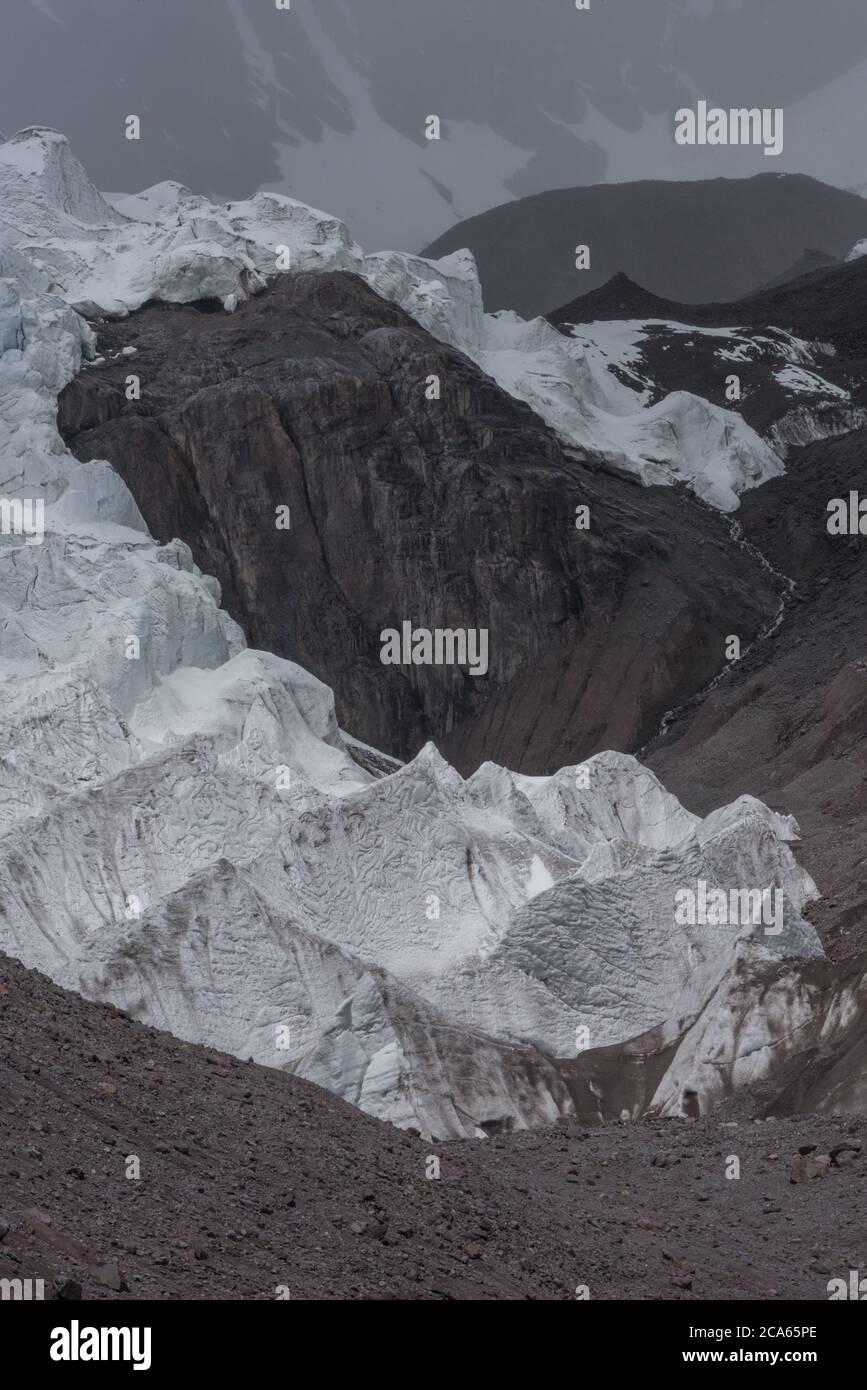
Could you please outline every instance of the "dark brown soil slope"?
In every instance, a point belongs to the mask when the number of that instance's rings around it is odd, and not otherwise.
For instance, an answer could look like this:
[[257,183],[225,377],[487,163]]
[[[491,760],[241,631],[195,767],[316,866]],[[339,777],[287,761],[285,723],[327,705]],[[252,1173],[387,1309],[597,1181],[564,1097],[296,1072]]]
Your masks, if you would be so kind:
[[[716,1118],[553,1130],[434,1147],[362,1115],[334,1097],[295,1078],[183,1043],[55,987],[45,978],[6,959],[0,961],[0,1278],[44,1278],[49,1292],[100,1299],[292,1299],[569,1300],[585,1285],[593,1299],[826,1299],[828,1279],[867,1269],[866,1120],[809,1116],[754,1122],[735,1109]],[[800,1147],[837,1157],[793,1183]],[[140,1178],[125,1176],[132,1154],[140,1161]],[[440,1178],[426,1177],[432,1156],[440,1160]],[[733,1159],[740,1160],[740,1178],[725,1177]]]

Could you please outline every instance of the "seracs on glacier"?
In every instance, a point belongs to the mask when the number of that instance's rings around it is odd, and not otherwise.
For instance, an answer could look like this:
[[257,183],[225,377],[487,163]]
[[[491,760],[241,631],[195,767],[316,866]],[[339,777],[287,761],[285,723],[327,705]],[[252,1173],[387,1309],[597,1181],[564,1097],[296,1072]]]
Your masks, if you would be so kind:
[[[439,1137],[482,1134],[574,1115],[587,1084],[575,1071],[576,1035],[586,1028],[591,1048],[616,1046],[650,1030],[679,1045],[676,1095],[668,1072],[658,1085],[658,1106],[676,1109],[684,1085],[713,1099],[719,1040],[707,1010],[731,1010],[730,985],[740,971],[822,953],[801,908],[816,890],[791,853],[795,824],[748,797],[701,820],[688,812],[634,758],[609,752],[550,777],[527,778],[487,764],[465,781],[429,746],[407,765],[381,777],[361,747],[338,729],[328,688],[289,661],[247,649],[239,628],[220,608],[217,582],[201,574],[180,540],[161,547],[149,536],[129,491],[105,461],[81,464],[67,453],[55,427],[56,395],[95,351],[94,334],[74,306],[121,314],[150,299],[220,297],[229,308],[264,283],[276,244],[291,245],[295,267],[352,269],[436,330],[496,358],[515,327],[501,316],[488,328],[467,258],[438,267],[402,256],[361,257],[340,223],[273,194],[218,209],[173,184],[126,201],[131,221],[93,190],[62,136],[32,131],[0,146],[0,453],[6,495],[45,499],[43,543],[0,534],[0,948],[65,985],[184,1037],[300,1073],[376,1115]],[[755,928],[680,927],[673,921],[674,892],[699,880],[725,888],[774,885],[785,891],[785,931],[773,939]],[[548,341],[540,322],[520,331]]]

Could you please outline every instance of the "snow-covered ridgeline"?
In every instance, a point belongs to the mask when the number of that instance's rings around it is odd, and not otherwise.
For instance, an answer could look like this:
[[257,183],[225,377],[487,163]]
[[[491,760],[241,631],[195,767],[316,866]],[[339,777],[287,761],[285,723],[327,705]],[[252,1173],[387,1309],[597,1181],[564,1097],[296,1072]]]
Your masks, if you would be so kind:
[[566,338],[541,318],[527,322],[510,312],[485,315],[475,262],[468,250],[434,261],[391,251],[365,255],[339,220],[279,194],[263,193],[244,201],[219,206],[173,182],[108,201],[93,188],[63,137],[53,131],[23,131],[0,147],[0,247],[14,247],[46,270],[45,287],[88,314],[121,315],[154,298],[183,303],[198,298],[218,298],[231,310],[279,269],[352,271],[364,277],[375,291],[402,306],[435,336],[465,352],[508,392],[525,401],[571,445],[600,453],[648,482],[688,481],[704,499],[723,510],[735,510],[739,493],[781,472],[783,462],[737,414],[680,391],[648,409],[640,382],[632,392],[608,371],[607,354],[583,334]]
[[[378,781],[358,765],[336,724],[330,691],[291,662],[245,648],[242,633],[220,608],[218,585],[198,571],[185,544],[155,544],[125,486],[106,462],[79,463],[67,453],[55,427],[56,396],[95,345],[75,303],[123,311],[156,296],[178,300],[218,295],[229,307],[261,285],[278,245],[290,245],[294,266],[355,268],[431,322],[449,313],[455,341],[486,332],[474,281],[460,257],[450,271],[392,256],[362,258],[337,221],[273,196],[218,209],[174,187],[153,191],[128,212],[161,208],[160,221],[125,221],[93,191],[61,137],[43,132],[0,145],[0,456],[4,496],[45,500],[45,536],[0,535],[0,947],[72,988],[113,1002],[182,1036],[300,1071],[374,1113],[441,1135],[474,1133],[493,1123],[532,1124],[570,1111],[572,1100],[553,1059],[573,1057],[577,1029],[587,1028],[590,1046],[617,1043],[653,1026],[681,1034],[741,960],[820,954],[818,940],[799,910],[815,890],[788,848],[797,827],[748,797],[700,822],[632,758],[608,753],[549,778],[526,778],[487,765],[466,782],[429,747],[407,766]],[[776,885],[786,898],[783,928],[679,926],[672,911],[676,893],[700,882],[728,889]],[[525,325],[547,348],[546,326]]]

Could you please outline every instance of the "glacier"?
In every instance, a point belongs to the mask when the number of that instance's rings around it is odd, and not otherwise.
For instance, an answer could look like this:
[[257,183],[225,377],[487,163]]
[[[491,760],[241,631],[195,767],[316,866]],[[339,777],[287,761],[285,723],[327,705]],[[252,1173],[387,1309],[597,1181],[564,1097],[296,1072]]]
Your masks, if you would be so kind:
[[[247,648],[241,631],[221,608],[217,582],[198,570],[185,543],[153,541],[128,490],[106,462],[74,460],[56,432],[56,395],[97,349],[81,311],[123,315],[150,299],[219,298],[229,312],[274,272],[274,245],[289,246],[294,268],[353,270],[443,336],[486,359],[526,353],[552,353],[567,341],[546,326],[484,316],[468,256],[439,265],[389,253],[364,258],[337,220],[272,194],[217,209],[177,185],[161,185],[124,213],[97,194],[59,134],[30,130],[0,146],[0,453],[8,496],[44,498],[46,523],[41,545],[0,533],[0,949],[70,988],[186,1038],[306,1076],[375,1115],[439,1139],[525,1127],[576,1114],[579,1051],[615,1046],[653,1029],[678,1049],[678,1081],[663,1077],[658,1104],[671,1109],[686,1084],[710,1099],[716,1083],[702,1047],[720,1047],[709,1013],[740,971],[822,958],[821,944],[802,910],[818,891],[793,854],[797,825],[748,796],[701,819],[687,811],[636,758],[610,751],[548,777],[525,777],[488,763],[465,780],[429,745],[404,767],[372,754],[338,728],[331,691],[292,662]],[[747,924],[713,929],[675,924],[674,893],[700,879],[723,888],[775,885],[785,896],[784,930],[774,938]],[[576,400],[593,362],[566,354]],[[677,404],[685,429],[698,406]],[[599,416],[575,425],[595,438]],[[606,373],[598,391],[618,392]]]

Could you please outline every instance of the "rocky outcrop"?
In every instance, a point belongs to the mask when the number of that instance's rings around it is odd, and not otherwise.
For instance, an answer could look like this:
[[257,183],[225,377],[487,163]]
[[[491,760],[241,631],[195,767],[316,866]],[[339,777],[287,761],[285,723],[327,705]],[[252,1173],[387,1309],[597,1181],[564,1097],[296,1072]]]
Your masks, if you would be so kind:
[[[96,324],[102,363],[87,369],[61,394],[60,430],[79,459],[107,458],[128,484],[154,536],[187,540],[200,567],[220,580],[225,604],[254,645],[292,658],[334,687],[339,717],[358,737],[397,756],[408,756],[433,736],[463,771],[489,757],[527,772],[550,770],[605,748],[633,748],[654,731],[663,712],[698,691],[722,666],[726,635],[755,636],[777,606],[774,580],[732,543],[725,523],[697,502],[670,489],[642,488],[565,449],[527,406],[509,397],[460,353],[435,340],[398,307],[383,301],[354,274],[286,274],[232,315],[206,312],[210,306],[151,305],[121,322]],[[405,621],[427,628],[486,628],[491,664],[483,677],[454,666],[383,666],[380,633]],[[573,525],[578,505],[592,509],[589,532]],[[141,399],[126,400],[126,380],[132,372],[140,379]],[[431,376],[441,380],[442,400],[427,399]],[[280,507],[289,508],[290,530],[275,524]]]

